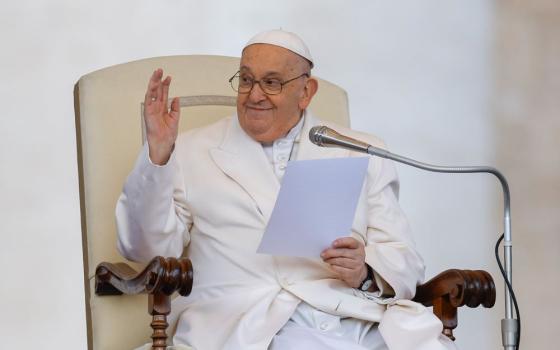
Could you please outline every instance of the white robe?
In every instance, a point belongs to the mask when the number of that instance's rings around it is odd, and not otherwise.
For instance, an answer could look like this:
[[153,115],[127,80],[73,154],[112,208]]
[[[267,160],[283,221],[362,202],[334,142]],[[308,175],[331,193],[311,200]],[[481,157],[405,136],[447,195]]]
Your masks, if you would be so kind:
[[[413,298],[416,285],[423,280],[424,265],[414,246],[407,221],[397,202],[398,180],[393,164],[385,159],[371,157],[352,228],[352,236],[366,244],[366,261],[375,271],[382,290],[395,293],[393,298],[371,300],[338,279],[320,259],[276,257],[255,253],[271,213],[280,185],[269,164],[260,144],[252,139],[242,130],[235,115],[200,129],[192,130],[179,136],[172,156],[165,166],[160,167],[150,164],[145,146],[126,184],[117,205],[118,248],[125,257],[137,261],[147,261],[157,255],[179,257],[184,248],[194,267],[194,285],[190,297],[174,299],[171,319],[179,317],[174,340],[174,344],[187,344],[198,350],[227,349],[265,350],[273,337],[288,320],[301,300],[329,314],[381,323],[380,329],[390,349],[410,349],[400,345],[409,340],[415,349],[444,349],[440,342],[441,323],[423,306],[403,300]],[[306,112],[297,159],[363,156],[347,150],[317,147],[307,140],[308,129],[320,122]],[[383,143],[374,137],[336,126],[342,132],[381,147]],[[433,346],[422,347],[422,341]]]

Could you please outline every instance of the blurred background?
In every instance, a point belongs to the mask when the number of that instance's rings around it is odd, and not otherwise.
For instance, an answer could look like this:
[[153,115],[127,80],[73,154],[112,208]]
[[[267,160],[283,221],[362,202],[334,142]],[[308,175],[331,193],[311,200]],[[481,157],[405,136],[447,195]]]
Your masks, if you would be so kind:
[[[514,280],[523,318],[522,349],[551,349],[558,324],[555,317],[560,311],[556,297],[560,288],[560,35],[560,3],[556,0],[455,0],[369,0],[339,1],[331,0],[237,1],[61,0],[39,1],[23,0],[3,3],[0,19],[0,170],[0,267],[3,275],[0,284],[0,338],[5,349],[83,349],[87,348],[73,96],[73,86],[81,76],[101,68],[146,57],[188,54],[211,54],[237,56],[247,39],[261,30],[280,28],[298,33],[309,45],[316,62],[315,74],[348,90],[352,127],[384,138],[392,151],[430,163],[456,165],[495,165],[506,174],[512,191]],[[414,229],[416,241],[427,263],[427,279],[448,267],[489,270],[497,281],[498,297],[495,309],[460,310],[457,336],[460,349],[500,349],[500,320],[503,316],[503,285],[493,258],[493,245],[502,230],[502,198],[499,183],[489,175],[456,175],[434,174],[400,166],[401,201]]]

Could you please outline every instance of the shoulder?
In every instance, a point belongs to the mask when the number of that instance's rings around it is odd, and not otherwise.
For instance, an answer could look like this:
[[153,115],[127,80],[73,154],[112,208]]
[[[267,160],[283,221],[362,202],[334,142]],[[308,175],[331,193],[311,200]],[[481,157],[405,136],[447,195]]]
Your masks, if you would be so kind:
[[199,162],[208,158],[210,150],[215,148],[222,144],[224,137],[231,125],[232,117],[226,117],[206,126],[195,128],[179,134],[175,143],[175,150],[177,153],[177,158],[182,165],[192,162]]
[[[369,156],[368,177],[368,187],[373,188],[374,194],[380,191],[389,184],[395,185],[393,189],[398,194],[398,177],[393,162],[387,159],[375,156]],[[313,125],[324,125],[336,131],[341,134],[357,140],[365,142],[375,147],[385,149],[387,148],[385,142],[380,138],[373,134],[361,131],[354,130],[348,127],[337,124],[332,122],[319,120],[314,116]],[[348,151],[348,156],[353,157],[362,157],[367,156],[363,153],[352,151]]]
[[372,145],[373,146],[385,149],[386,147],[385,142],[379,137],[373,134],[361,131],[355,130],[345,126],[343,126],[333,122],[325,121],[315,118],[316,125],[324,125],[336,131],[341,134]]

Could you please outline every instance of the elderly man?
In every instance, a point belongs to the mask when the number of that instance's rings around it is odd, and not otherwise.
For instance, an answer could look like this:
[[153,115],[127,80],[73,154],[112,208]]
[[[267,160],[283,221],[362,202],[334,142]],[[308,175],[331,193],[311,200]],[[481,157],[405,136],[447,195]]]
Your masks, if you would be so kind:
[[[316,259],[275,256],[257,254],[256,250],[271,214],[288,160],[359,156],[347,150],[318,148],[306,139],[310,128],[321,123],[307,109],[318,88],[318,81],[311,76],[313,60],[306,45],[295,34],[279,30],[258,33],[243,49],[239,70],[230,80],[237,93],[237,115],[178,136],[179,102],[176,97],[168,110],[168,92],[172,77],[164,77],[161,69],[156,70],[150,79],[146,93],[144,115],[147,133],[147,143],[125,185],[117,206],[118,246],[121,253],[131,260],[146,261],[157,255],[179,257],[185,248],[194,266],[194,286],[191,296],[174,300],[173,310],[180,313],[173,341],[176,347],[201,350],[226,349],[416,349],[447,349],[452,345],[440,334],[441,324],[428,310],[407,300],[413,297],[416,285],[423,279],[423,262],[414,247],[407,222],[397,202],[398,180],[392,163],[378,158],[371,158],[350,236],[339,238]],[[368,140],[371,144],[383,146],[378,139],[338,127],[345,133]]]

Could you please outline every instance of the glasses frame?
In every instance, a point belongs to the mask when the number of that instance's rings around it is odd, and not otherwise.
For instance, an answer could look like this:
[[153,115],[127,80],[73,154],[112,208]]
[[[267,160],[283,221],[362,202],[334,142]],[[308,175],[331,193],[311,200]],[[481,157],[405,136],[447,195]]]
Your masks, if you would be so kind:
[[265,94],[270,95],[276,95],[280,94],[283,90],[283,86],[304,76],[308,79],[310,77],[310,73],[306,72],[298,76],[280,83],[280,91],[271,93],[266,91],[265,90],[261,84],[262,79],[260,80],[252,80],[252,84],[250,89],[249,90],[245,92],[240,92],[238,89],[240,88],[234,86],[233,81],[236,77],[239,78],[240,76],[240,71],[238,71],[228,80],[233,90],[240,94],[249,94],[252,90],[254,87],[255,83],[258,83],[260,88]]

